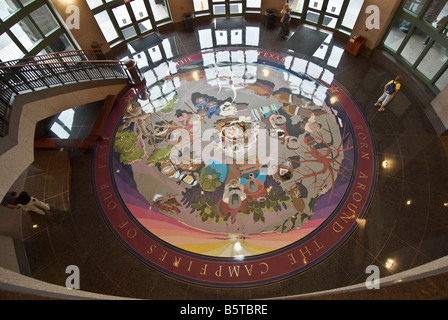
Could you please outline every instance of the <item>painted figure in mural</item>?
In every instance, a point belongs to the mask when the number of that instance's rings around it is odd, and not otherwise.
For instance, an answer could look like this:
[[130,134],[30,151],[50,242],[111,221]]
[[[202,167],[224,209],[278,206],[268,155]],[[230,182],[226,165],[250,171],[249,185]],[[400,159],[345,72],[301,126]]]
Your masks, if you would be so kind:
[[[352,147],[348,133],[342,122],[337,120],[338,115],[323,101],[319,104],[290,89],[288,81],[279,70],[272,70],[268,80],[261,76],[248,82],[233,75],[233,83],[222,81],[219,88],[206,77],[208,68],[215,70],[213,66],[205,66],[168,76],[163,80],[167,83],[176,79],[176,95],[161,104],[158,97],[149,96],[146,102],[137,97],[131,104],[116,137],[116,152],[124,155],[131,160],[125,163],[130,166],[135,186],[139,192],[157,212],[194,228],[225,234],[231,233],[248,235],[266,232],[279,232],[284,233],[299,229],[310,220],[318,209],[334,206],[343,194],[339,193],[349,181]],[[158,112],[172,102],[172,112]],[[146,110],[144,105],[149,102],[158,107]]]

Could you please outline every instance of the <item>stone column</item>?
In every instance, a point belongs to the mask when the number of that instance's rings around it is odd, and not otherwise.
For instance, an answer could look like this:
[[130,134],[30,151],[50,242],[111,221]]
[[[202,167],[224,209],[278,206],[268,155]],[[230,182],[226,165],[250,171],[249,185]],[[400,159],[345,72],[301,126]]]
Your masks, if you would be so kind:
[[73,28],[69,29],[69,26],[65,26],[69,31],[80,47],[81,49],[85,50],[92,49],[92,46],[98,45],[104,54],[108,53],[111,49],[98,25],[90,8],[85,0],[50,0],[64,22],[72,22],[71,17],[75,12],[68,10],[68,14],[66,11],[68,6],[75,5],[79,10],[79,28]]
[[[382,0],[365,0],[354,27],[350,36],[362,36],[367,39],[365,45],[368,49],[372,50],[379,46],[388,29],[394,18],[395,14],[400,6],[401,0],[390,0],[386,1]],[[374,13],[370,9],[379,11],[379,29],[368,29],[366,22]]]

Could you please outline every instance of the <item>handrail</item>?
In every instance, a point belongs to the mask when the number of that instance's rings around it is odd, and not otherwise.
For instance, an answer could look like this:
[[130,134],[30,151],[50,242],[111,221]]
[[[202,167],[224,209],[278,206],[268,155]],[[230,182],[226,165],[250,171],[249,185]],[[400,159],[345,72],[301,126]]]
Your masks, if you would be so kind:
[[[99,49],[88,49],[86,50],[74,50],[59,52],[52,52],[40,55],[30,56],[25,57],[12,60],[4,61],[0,62],[0,64],[11,63],[16,61],[27,60],[38,58],[38,62],[42,60],[42,57],[49,56],[55,56],[60,57],[63,55],[74,53],[79,53],[75,55],[66,55],[72,57],[81,56],[85,56],[86,54],[103,55],[102,51]],[[53,60],[54,57],[49,58]]]
[[0,137],[6,136],[8,129],[9,120],[11,113],[11,107],[10,102],[13,95],[36,90],[36,89],[47,88],[65,84],[104,79],[128,79],[129,83],[137,83],[137,77],[142,78],[138,71],[128,67],[125,62],[118,60],[107,60],[100,50],[75,50],[73,51],[58,52],[13,60],[0,63]]
[[80,63],[80,64],[84,63],[88,64],[97,63],[114,63],[122,65],[124,65],[123,61],[117,60],[82,60],[78,61],[63,61],[44,63],[32,63],[32,62],[24,64],[20,64],[11,66],[0,66],[0,70],[5,69],[17,68],[27,66],[41,65],[62,64],[71,64],[76,63],[76,64]]

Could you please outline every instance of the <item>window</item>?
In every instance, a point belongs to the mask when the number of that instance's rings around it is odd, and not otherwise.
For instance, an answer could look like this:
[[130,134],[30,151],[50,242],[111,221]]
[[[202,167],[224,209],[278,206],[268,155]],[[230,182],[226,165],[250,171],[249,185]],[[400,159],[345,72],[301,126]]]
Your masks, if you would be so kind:
[[[123,41],[129,42],[154,31],[158,25],[170,20],[170,15],[166,0],[86,0],[104,36],[111,47]],[[195,2],[195,6],[200,4]]]
[[415,15],[418,15],[423,8],[425,3],[428,0],[406,0],[404,4],[403,5],[403,9],[412,13]]
[[405,60],[411,64],[412,65],[416,62],[420,55],[423,51],[425,47],[422,44],[428,36],[416,28],[409,39],[408,37],[406,44],[401,52],[401,56],[405,58]]
[[147,12],[145,4],[143,0],[135,0],[131,2],[130,2],[133,12],[134,16],[136,20],[140,20],[145,18],[148,17],[148,12]]
[[5,20],[10,16],[13,14],[20,8],[17,2],[18,1],[12,0],[13,1],[7,0],[0,0],[0,19]]
[[402,61],[417,76],[437,95],[447,83],[448,53],[448,29],[446,28],[448,24],[448,5],[447,1],[435,0],[406,0],[398,11],[394,21],[391,25],[383,41],[384,48],[400,61]]
[[30,15],[44,35],[47,35],[59,27],[57,20],[54,17],[51,13],[47,6],[48,5],[44,5],[39,8],[31,13]]
[[39,42],[42,38],[38,30],[33,24],[30,19],[26,17],[17,23],[12,27],[11,26],[11,31],[19,42],[21,43],[24,48],[28,50],[32,48],[35,43]]
[[155,1],[150,1],[151,9],[153,13],[155,21],[160,21],[166,19],[170,17],[169,14],[165,0],[153,0]]
[[350,0],[343,19],[342,22],[342,27],[345,27],[351,30],[353,28],[361,10],[364,0]]
[[116,20],[118,23],[119,27],[123,27],[128,25],[132,23],[131,18],[128,11],[126,7],[127,6],[123,4],[123,5],[113,8],[112,11],[114,15]]
[[105,37],[106,41],[110,42],[118,37],[118,35],[110,18],[107,12],[108,11],[102,11],[94,16],[102,32]]
[[68,33],[63,26],[64,22],[59,20],[59,16],[47,4],[47,0],[0,0],[0,59],[3,61],[13,60],[27,56],[33,56],[38,54],[65,50],[66,47],[73,51],[74,46]]
[[447,50],[437,42],[434,42],[426,54],[417,67],[417,68],[427,79],[431,80],[443,66],[448,59],[448,55]]
[[444,89],[448,84],[448,69],[445,69],[444,73],[440,76],[439,80],[435,83],[435,85],[440,91]]
[[398,50],[406,35],[409,31],[411,26],[411,22],[410,22],[404,18],[400,17],[396,17],[396,18],[389,33],[384,42],[385,45],[389,48],[394,51]]
[[364,0],[295,0],[289,1],[289,5],[292,11],[293,15],[297,16],[298,15],[303,19],[309,23],[317,26],[332,30],[336,29],[343,30],[350,32],[353,28],[361,10]]
[[0,43],[2,43],[2,46],[0,46],[0,60],[5,61],[7,61],[17,59],[22,57],[23,53],[20,49],[9,36],[8,34],[4,33],[0,36]]
[[208,11],[209,9],[209,5],[208,0],[193,0],[193,3],[195,12]]

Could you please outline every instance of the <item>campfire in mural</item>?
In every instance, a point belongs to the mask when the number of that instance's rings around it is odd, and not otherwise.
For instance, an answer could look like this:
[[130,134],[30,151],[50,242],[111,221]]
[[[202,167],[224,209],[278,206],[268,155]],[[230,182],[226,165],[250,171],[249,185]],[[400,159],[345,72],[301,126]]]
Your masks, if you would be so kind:
[[120,162],[129,167],[139,193],[147,200],[150,209],[193,228],[223,234],[253,235],[268,232],[286,233],[300,228],[313,217],[317,206],[335,208],[344,195],[353,167],[353,143],[349,129],[341,116],[342,110],[331,105],[326,94],[318,96],[317,83],[303,77],[303,90],[292,88],[282,71],[272,69],[268,77],[262,74],[251,75],[247,72],[235,73],[230,65],[219,69],[214,65],[180,71],[149,86],[130,103],[115,136],[114,148]]

